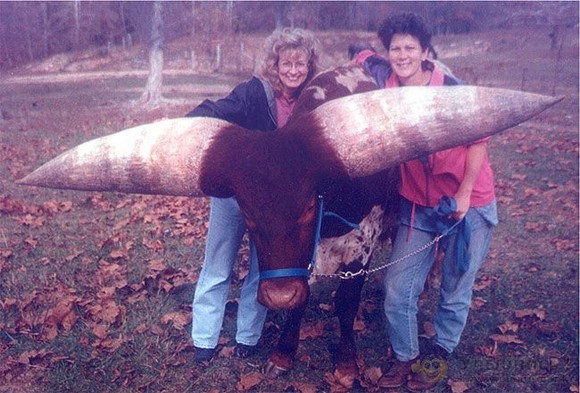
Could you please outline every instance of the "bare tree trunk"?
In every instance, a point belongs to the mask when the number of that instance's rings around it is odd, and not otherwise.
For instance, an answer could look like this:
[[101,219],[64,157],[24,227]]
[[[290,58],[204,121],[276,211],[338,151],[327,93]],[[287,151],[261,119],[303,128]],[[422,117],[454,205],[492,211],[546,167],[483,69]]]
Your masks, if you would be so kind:
[[47,2],[42,2],[41,5],[41,9],[43,25],[43,56],[44,58],[48,57],[49,51],[49,45],[48,41],[49,31],[48,4]]
[[124,1],[120,1],[119,4],[119,17],[121,21],[122,29],[122,47],[124,51],[126,50],[129,45],[128,38],[127,26],[124,9]]
[[76,50],[80,49],[80,27],[81,29],[80,23],[81,1],[82,0],[75,0],[73,4],[74,11],[75,25],[75,37],[74,42]]
[[163,32],[162,1],[158,0],[153,3],[152,41],[149,54],[149,74],[147,84],[144,91],[140,97],[139,104],[151,107],[159,106],[163,100],[162,91],[163,52]]
[[284,2],[276,2],[274,5],[274,10],[275,22],[276,26],[275,28],[276,30],[281,29],[284,27],[284,20],[286,15],[287,7],[286,3]]

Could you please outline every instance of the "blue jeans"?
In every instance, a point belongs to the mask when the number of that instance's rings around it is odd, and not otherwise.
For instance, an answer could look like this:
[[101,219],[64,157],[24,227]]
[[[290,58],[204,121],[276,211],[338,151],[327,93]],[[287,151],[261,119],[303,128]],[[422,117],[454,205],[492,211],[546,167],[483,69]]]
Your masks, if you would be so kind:
[[[220,332],[223,322],[226,302],[229,291],[233,267],[246,227],[237,202],[234,198],[210,198],[210,214],[204,261],[200,275],[196,286],[193,304],[192,337],[195,346],[202,348],[215,348],[218,343]],[[262,328],[267,314],[267,309],[257,302],[257,293],[259,281],[259,273],[256,250],[252,242],[250,242],[250,251],[249,272],[243,283],[241,291],[237,314],[237,320],[236,343],[248,345],[256,345],[261,335]]]
[[[482,217],[475,208],[470,208],[466,216],[472,227],[471,239],[468,250],[470,261],[467,271],[463,273],[459,270],[454,254],[454,235],[449,236],[449,242],[442,265],[442,272],[439,302],[433,322],[436,333],[433,341],[450,353],[457,346],[466,323],[471,302],[472,290],[476,275],[486,256],[490,245],[494,226]],[[387,331],[392,348],[398,360],[407,361],[416,358],[419,354],[417,313],[418,309],[418,300],[435,259],[435,247],[431,247],[387,268],[384,279],[385,299],[384,306],[387,323]],[[436,233],[413,228],[409,237],[410,226],[403,224],[399,227],[390,261],[395,261],[417,250],[434,239]]]

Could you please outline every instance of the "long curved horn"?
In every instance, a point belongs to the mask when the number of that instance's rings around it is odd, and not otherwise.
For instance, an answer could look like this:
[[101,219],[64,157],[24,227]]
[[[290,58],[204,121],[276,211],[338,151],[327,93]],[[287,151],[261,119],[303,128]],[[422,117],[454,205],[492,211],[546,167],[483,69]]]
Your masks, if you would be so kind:
[[66,151],[17,182],[18,184],[31,185],[52,188],[92,191],[115,191],[131,193],[156,194],[183,196],[202,196],[199,183],[199,178],[204,155],[213,138],[227,128],[237,127],[227,122],[211,118],[180,118],[151,123],[92,140]]
[[408,87],[393,89],[386,89],[353,95],[327,102],[312,112],[322,129],[323,139],[337,155],[338,160],[351,178],[369,175],[425,154],[476,141],[514,126],[534,116],[563,99],[503,89],[468,86],[452,86],[448,87]]

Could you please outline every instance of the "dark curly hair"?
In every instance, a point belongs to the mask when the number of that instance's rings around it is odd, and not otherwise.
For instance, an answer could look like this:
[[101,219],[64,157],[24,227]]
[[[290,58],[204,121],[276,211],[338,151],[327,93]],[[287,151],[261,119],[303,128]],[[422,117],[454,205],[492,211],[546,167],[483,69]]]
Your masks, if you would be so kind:
[[430,49],[432,48],[431,41],[432,34],[424,20],[421,16],[413,13],[405,12],[392,14],[383,21],[378,31],[378,35],[384,47],[388,52],[393,35],[398,34],[408,34],[418,39],[423,50]]

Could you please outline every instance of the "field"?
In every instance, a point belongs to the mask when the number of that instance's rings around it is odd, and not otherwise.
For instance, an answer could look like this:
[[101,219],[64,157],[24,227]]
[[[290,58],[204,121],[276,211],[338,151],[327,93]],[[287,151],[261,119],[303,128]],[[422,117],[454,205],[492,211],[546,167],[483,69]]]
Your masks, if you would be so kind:
[[[258,372],[277,336],[284,316],[270,312],[256,358],[242,360],[232,357],[238,289],[246,271],[246,253],[241,252],[225,320],[219,356],[206,366],[194,365],[190,334],[192,296],[203,257],[208,211],[207,199],[61,191],[19,186],[13,182],[60,153],[84,141],[139,124],[183,115],[206,97],[219,98],[252,72],[193,72],[173,57],[164,76],[164,105],[148,111],[136,103],[146,82],[147,70],[130,68],[116,56],[116,62],[101,60],[92,68],[85,64],[74,71],[52,71],[47,62],[0,75],[0,392],[233,392],[318,392],[341,391],[332,381],[332,349],[339,329],[331,307],[335,282],[328,280],[315,284],[302,331],[302,339],[293,371],[276,381],[264,380]],[[447,379],[434,392],[578,392],[578,30],[569,28],[560,49],[550,51],[548,30],[535,29],[440,37],[435,42],[441,58],[460,77],[474,84],[566,96],[562,102],[531,120],[493,138],[489,150],[495,173],[500,219],[490,254],[477,280],[471,314],[460,345],[451,360]],[[382,317],[381,273],[371,276],[366,284],[356,326],[362,378],[356,391],[377,392],[376,382],[390,355]],[[321,34],[330,62],[345,62],[349,33]],[[421,320],[425,334],[430,330],[429,321],[437,295],[435,288],[426,295]],[[373,264],[384,264],[389,252],[386,245]],[[375,38],[360,32],[355,40]]]

